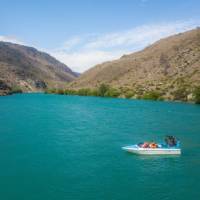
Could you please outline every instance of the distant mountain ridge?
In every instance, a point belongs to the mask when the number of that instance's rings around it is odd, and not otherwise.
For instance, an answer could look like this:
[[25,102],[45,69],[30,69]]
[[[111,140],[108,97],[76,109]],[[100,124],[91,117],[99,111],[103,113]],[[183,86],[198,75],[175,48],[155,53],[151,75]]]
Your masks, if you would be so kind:
[[78,75],[77,73],[72,71],[69,67],[62,63],[57,60],[48,54],[37,50],[35,48],[7,42],[0,42],[0,94],[5,94],[9,92],[13,88],[20,88],[21,90],[26,92],[31,91],[36,91],[43,90],[47,87],[64,87],[66,83],[71,81],[75,79]]
[[70,84],[72,89],[91,88],[97,88],[102,83],[112,86],[110,87],[116,88],[121,91],[122,96],[132,91],[133,97],[141,96],[150,91],[159,91],[159,92],[163,98],[176,100],[178,93],[181,97],[181,91],[186,92],[188,96],[194,86],[200,86],[200,28],[196,28],[196,29],[175,35],[169,37],[158,41],[157,42],[141,51],[127,55],[122,56],[120,59],[100,64],[88,70]]

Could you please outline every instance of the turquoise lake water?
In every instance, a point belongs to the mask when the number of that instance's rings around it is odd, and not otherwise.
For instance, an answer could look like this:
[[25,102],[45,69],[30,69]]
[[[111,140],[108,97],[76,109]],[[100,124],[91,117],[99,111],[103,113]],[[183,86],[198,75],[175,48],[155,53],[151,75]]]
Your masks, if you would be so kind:
[[[200,106],[181,103],[159,102],[136,100],[129,100],[119,99],[36,94],[21,94],[9,96],[0,97],[0,200],[113,200],[128,200],[132,199],[149,200],[184,200],[200,198]],[[122,146],[136,143],[146,140],[152,140],[161,141],[166,134],[173,134],[181,139],[183,152],[181,156],[139,156],[127,153],[121,150]]]

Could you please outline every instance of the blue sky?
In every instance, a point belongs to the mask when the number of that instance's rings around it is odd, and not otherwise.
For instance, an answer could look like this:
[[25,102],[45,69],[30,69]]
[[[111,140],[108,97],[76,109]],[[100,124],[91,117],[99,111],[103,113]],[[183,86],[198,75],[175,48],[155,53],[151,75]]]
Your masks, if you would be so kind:
[[49,53],[66,64],[73,69],[81,72],[98,63],[118,58],[124,54],[139,50],[159,39],[163,37],[194,28],[200,25],[200,1],[196,0],[70,0],[15,0],[0,0],[0,40],[14,42],[32,46]]

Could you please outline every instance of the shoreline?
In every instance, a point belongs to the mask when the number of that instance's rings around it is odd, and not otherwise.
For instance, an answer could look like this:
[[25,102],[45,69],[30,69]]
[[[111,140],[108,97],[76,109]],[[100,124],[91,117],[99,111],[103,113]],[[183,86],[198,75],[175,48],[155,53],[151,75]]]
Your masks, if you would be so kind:
[[164,90],[146,90],[138,91],[133,89],[119,88],[114,88],[110,86],[105,84],[102,84],[95,88],[86,88],[74,89],[48,88],[45,92],[45,93],[50,94],[69,95],[86,96],[107,97],[113,98],[134,99],[150,100],[159,101],[181,102],[189,103],[200,104],[200,87],[195,87],[188,89],[190,88],[183,90],[175,90],[179,92],[176,93],[172,91]]
[[3,95],[0,94],[0,97],[13,96],[11,95],[18,94],[38,94],[53,95],[70,96],[87,97],[93,97],[108,98],[117,99],[134,100],[143,100],[148,101],[163,102],[180,103],[190,104],[194,105],[198,105],[200,104],[193,102],[195,101],[185,101],[177,100],[161,99],[156,99],[158,100],[151,99],[137,98],[133,98],[119,97],[121,96],[116,97],[102,96],[86,95],[70,94],[66,94],[52,93],[48,93],[45,91],[32,91],[28,92],[22,92],[16,93],[18,92],[12,93],[11,93]]

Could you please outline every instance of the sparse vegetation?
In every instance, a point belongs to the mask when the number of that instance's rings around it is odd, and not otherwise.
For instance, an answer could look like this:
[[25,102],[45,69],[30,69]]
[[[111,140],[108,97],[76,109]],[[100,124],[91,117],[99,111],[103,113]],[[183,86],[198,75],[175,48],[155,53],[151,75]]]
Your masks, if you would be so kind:
[[[113,97],[115,98],[121,96],[125,96],[125,98],[130,98],[136,95],[136,92],[135,92],[131,90],[126,90],[124,91],[119,89],[113,88],[108,85],[104,84],[102,84],[96,89],[85,88],[77,90],[67,89],[66,90],[60,89],[47,89],[45,93],[53,94],[51,93],[60,94],[70,95],[87,96],[91,96],[108,97]],[[140,95],[139,97],[143,99],[156,100],[161,99],[161,94],[157,91],[149,91],[142,96]]]
[[161,96],[160,92],[156,91],[149,91],[145,93],[141,96],[142,99],[151,100],[157,100],[161,99]]
[[46,93],[53,94],[51,93],[60,94],[71,95],[88,96],[92,96],[109,97],[117,97],[121,94],[120,93],[117,89],[109,87],[109,86],[105,84],[101,84],[97,89],[84,88],[76,90],[70,89],[62,90],[64,89],[48,89],[44,92]]
[[163,69],[162,69],[164,74],[167,75],[168,74],[168,70],[170,67],[169,60],[168,56],[162,53],[160,57],[160,63]]
[[194,96],[194,101],[196,104],[200,104],[200,87],[196,87],[193,94]]
[[120,95],[120,91],[114,88],[108,88],[108,89],[105,94],[104,96],[109,97],[118,97]]
[[78,95],[83,96],[89,96],[91,91],[91,90],[86,88],[86,90],[84,87],[83,89],[79,89],[77,92]]
[[[156,90],[146,91],[143,89],[141,87],[139,91],[128,88],[123,88],[117,89],[105,84],[101,84],[98,88],[84,88],[76,90],[70,89],[54,89],[56,88],[48,89],[44,92],[50,94],[70,95],[87,96],[107,97],[111,97],[115,98],[120,97],[131,98],[133,97],[138,99],[153,100],[163,100],[168,98],[164,98],[164,94],[161,90]],[[191,94],[191,90],[190,92],[187,87],[182,87],[173,91],[171,94],[173,100],[186,101],[187,101],[188,94]],[[195,97],[193,99],[195,103],[200,104],[200,87],[196,87],[193,91],[192,95]],[[141,91],[143,91],[142,95]]]
[[126,91],[125,93],[125,97],[129,99],[130,98],[132,98],[135,94],[135,92],[128,90],[130,91]]
[[176,90],[172,93],[173,97],[174,100],[187,101],[187,97],[188,93],[187,89],[185,87],[181,87],[183,88],[180,88]]
[[57,92],[57,94],[64,95],[65,93],[66,92],[62,89],[58,89]]
[[18,93],[22,93],[22,89],[18,86],[13,86],[12,88],[11,86],[10,94]]
[[103,83],[103,84],[100,85],[98,89],[98,93],[99,95],[98,96],[104,97],[110,88],[109,86]]
[[45,91],[45,93],[49,94],[53,94],[56,93],[56,89],[54,88],[47,88]]

